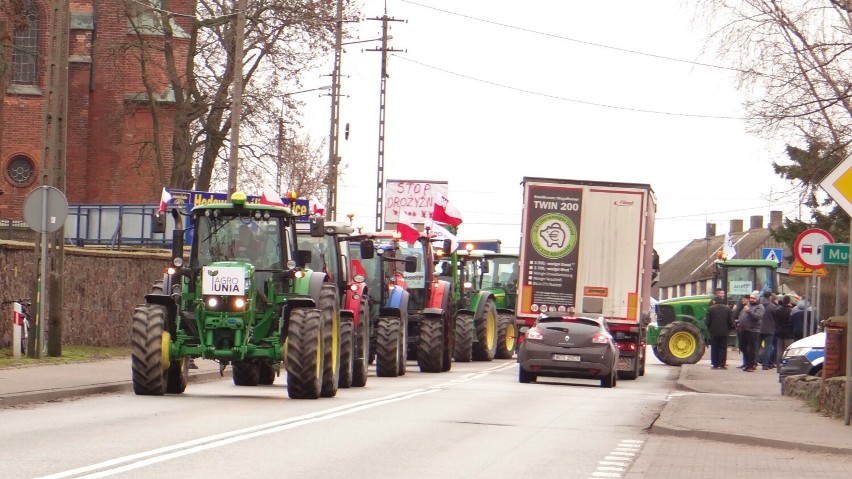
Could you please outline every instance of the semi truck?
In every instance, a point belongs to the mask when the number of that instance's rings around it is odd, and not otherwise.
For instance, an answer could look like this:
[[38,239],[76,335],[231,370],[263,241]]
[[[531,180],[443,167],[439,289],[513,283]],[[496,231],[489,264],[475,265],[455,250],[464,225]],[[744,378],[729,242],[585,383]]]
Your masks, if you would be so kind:
[[619,349],[618,376],[632,380],[645,373],[646,326],[650,323],[650,288],[659,263],[653,248],[653,238],[656,201],[652,187],[647,184],[524,177],[523,182],[523,209],[519,259],[520,277],[516,307],[516,323],[521,333],[532,326],[541,314],[562,313],[566,315],[603,318]]

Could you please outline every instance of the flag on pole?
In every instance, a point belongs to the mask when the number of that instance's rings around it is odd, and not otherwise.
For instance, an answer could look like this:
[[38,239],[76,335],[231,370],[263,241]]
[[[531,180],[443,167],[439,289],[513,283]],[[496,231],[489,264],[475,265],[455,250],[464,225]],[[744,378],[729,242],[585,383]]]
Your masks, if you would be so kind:
[[317,196],[312,195],[308,198],[311,206],[311,213],[315,215],[325,215],[325,205],[319,200]]
[[409,215],[405,211],[400,211],[397,223],[397,232],[399,232],[402,240],[412,244],[416,243],[420,236],[420,233],[414,225]]
[[263,189],[261,198],[260,203],[264,205],[275,206],[279,206],[283,207],[285,206],[281,198],[280,194],[277,193],[273,187],[266,183],[265,182]]
[[458,247],[459,243],[456,235],[452,234],[450,231],[438,224],[433,221],[430,226],[431,230],[436,236],[437,238],[443,240],[448,238],[451,242],[451,251],[446,253],[454,252]]
[[432,219],[435,221],[451,225],[457,228],[462,222],[462,216],[460,211],[453,205],[449,202],[446,196],[440,195],[436,197],[433,209]]
[[161,214],[165,212],[168,203],[172,200],[172,196],[168,190],[164,187],[163,187],[159,209],[158,213]]
[[723,252],[727,259],[733,259],[736,255],[736,250],[730,236],[730,232],[727,232],[725,238],[723,248]]

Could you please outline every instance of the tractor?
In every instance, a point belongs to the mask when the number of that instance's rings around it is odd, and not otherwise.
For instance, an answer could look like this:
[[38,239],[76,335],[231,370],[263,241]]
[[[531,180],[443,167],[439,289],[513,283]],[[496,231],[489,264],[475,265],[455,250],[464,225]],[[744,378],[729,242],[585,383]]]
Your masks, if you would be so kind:
[[[662,362],[669,365],[693,364],[700,360],[710,339],[704,318],[713,298],[713,294],[707,294],[666,299],[656,304],[657,324],[648,326],[647,343],[652,346],[655,356]],[[728,299],[732,300],[755,291],[776,291],[779,287],[777,272],[778,263],[770,260],[734,259],[729,260],[717,259],[714,263],[714,270],[710,289],[723,288]]]
[[[184,241],[183,214],[172,210],[176,226],[173,238],[171,265],[145,298],[145,303],[135,307],[132,319],[131,342],[132,381],[134,392],[139,395],[181,394],[186,390],[189,363],[194,357],[218,361],[222,372],[230,363],[235,386],[272,385],[284,365],[286,371],[288,396],[294,399],[312,399],[335,396],[338,388],[340,361],[340,328],[338,288],[325,280],[324,272],[303,269],[310,261],[309,253],[298,253],[296,242],[296,217],[290,207],[247,202],[245,193],[235,192],[224,202],[197,206],[188,214],[193,235],[188,263],[184,261]],[[313,218],[310,233],[318,237],[324,235],[323,219]]]
[[451,278],[455,302],[455,322],[453,359],[458,362],[481,361],[490,361],[494,359],[497,348],[498,317],[494,297],[491,291],[482,289],[483,276],[489,272],[488,264],[482,251],[474,250],[470,249],[455,251],[448,257],[442,258],[438,266],[441,275]]
[[311,271],[323,272],[325,280],[337,287],[340,299],[340,341],[341,361],[339,387],[362,387],[366,385],[368,373],[371,329],[369,318],[369,305],[364,274],[358,274],[352,267],[350,255],[350,240],[358,239],[357,257],[364,261],[373,258],[373,242],[359,237],[353,237],[354,228],[344,223],[336,222],[324,222],[324,236],[315,236],[311,230],[311,224],[300,222],[297,226],[299,250],[311,252],[311,260],[307,266]]
[[410,298],[404,275],[417,272],[416,257],[401,258],[399,243],[392,232],[369,233],[362,241],[373,241],[375,255],[371,258],[363,257],[361,244],[355,242],[349,243],[352,256],[353,271],[366,277],[366,296],[370,301],[369,315],[372,333],[370,340],[370,359],[375,358],[377,377],[396,377],[406,374],[408,307]]
[[512,358],[516,348],[518,335],[517,331],[515,314],[519,268],[518,263],[518,255],[489,252],[484,253],[488,271],[482,276],[481,288],[492,293],[494,302],[497,309],[498,323],[497,328],[498,334],[495,358],[500,359],[508,359]]

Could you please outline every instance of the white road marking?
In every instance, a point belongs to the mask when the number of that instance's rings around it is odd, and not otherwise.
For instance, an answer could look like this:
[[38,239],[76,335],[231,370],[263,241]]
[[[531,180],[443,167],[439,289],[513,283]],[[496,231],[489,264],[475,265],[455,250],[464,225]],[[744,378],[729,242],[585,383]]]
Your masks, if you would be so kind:
[[644,443],[642,440],[622,440],[603,460],[599,461],[598,466],[591,476],[595,478],[601,477],[616,478],[621,478],[623,472],[627,471],[629,467]]
[[451,386],[477,379],[491,373],[503,370],[516,365],[510,363],[493,367],[481,372],[466,375],[458,379],[430,387],[392,394],[384,397],[361,401],[291,418],[218,434],[181,443],[112,459],[98,463],[41,477],[36,479],[60,479],[74,477],[93,479],[105,477],[137,469],[176,458],[251,439],[370,409],[440,391]]

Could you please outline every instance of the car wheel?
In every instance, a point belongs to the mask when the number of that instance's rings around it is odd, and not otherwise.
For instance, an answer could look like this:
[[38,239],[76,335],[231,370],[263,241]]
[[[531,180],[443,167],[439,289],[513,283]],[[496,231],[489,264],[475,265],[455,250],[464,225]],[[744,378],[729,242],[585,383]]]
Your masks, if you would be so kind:
[[601,379],[601,384],[599,385],[603,388],[612,388],[616,386],[617,378],[617,371],[613,370],[607,377]]

